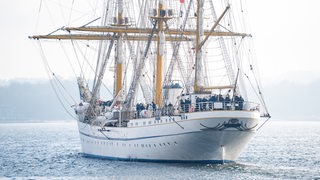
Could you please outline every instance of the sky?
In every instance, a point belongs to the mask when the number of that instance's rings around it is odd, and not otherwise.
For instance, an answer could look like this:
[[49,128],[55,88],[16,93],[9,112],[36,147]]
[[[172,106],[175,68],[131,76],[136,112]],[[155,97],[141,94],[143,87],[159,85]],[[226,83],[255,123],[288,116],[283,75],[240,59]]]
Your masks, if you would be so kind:
[[[316,0],[270,0],[266,1],[248,0],[242,0],[249,16],[249,24],[247,24],[253,36],[253,41],[255,45],[255,52],[259,62],[261,77],[265,83],[272,83],[286,81],[308,84],[320,78],[320,56],[318,47],[320,42],[320,12],[318,9],[320,6],[320,1]],[[0,5],[1,39],[0,47],[1,51],[0,56],[0,80],[9,80],[17,78],[30,79],[36,78],[38,79],[47,78],[41,58],[34,41],[27,38],[38,31],[37,20],[41,0],[1,0]],[[54,29],[42,33],[47,33]]]
[[319,33],[320,31],[320,12],[318,9],[320,1],[314,0],[287,0],[275,1],[277,0],[259,1],[249,0],[248,2],[251,20],[251,25],[255,40],[257,56],[260,62],[260,67],[263,77],[268,81],[287,81],[308,84],[320,78],[320,57],[318,47],[319,47],[320,37]]

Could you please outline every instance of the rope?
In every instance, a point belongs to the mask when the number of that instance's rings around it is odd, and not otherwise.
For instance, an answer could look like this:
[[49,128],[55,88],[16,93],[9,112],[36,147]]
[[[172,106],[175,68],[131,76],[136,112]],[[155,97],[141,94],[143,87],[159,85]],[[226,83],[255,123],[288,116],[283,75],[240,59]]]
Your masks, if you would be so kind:
[[76,119],[78,119],[70,113],[65,106],[57,91],[57,90],[53,83],[52,79],[50,75],[51,74],[53,75],[54,74],[51,69],[48,63],[47,59],[45,55],[40,41],[38,41],[38,42],[40,53],[41,56],[44,64],[47,75],[48,75],[50,84],[55,94],[58,99],[58,100],[66,112],[71,118]]
[[[73,101],[75,105],[77,102],[71,95],[64,86],[61,82],[55,75],[53,72],[52,75],[55,79],[65,91]],[[70,105],[72,104],[70,103],[69,103]]]
[[[80,52],[84,59],[84,62],[86,62],[92,71],[93,72],[96,74],[97,74],[96,72],[86,57],[86,56],[81,49],[78,44],[79,43],[74,44],[76,45],[79,52]],[[110,93],[111,96],[113,94],[107,86],[102,82],[103,87]],[[81,67],[81,69],[83,69],[84,63],[83,63]],[[83,73],[83,70],[82,71]]]
[[82,67],[79,59],[78,54],[75,48],[74,42],[75,41],[71,40],[72,45],[77,61],[80,68],[80,72],[81,70],[80,74],[83,75],[83,68]]
[[63,51],[68,61],[69,65],[70,65],[75,76],[76,78],[76,73],[74,68],[71,63],[71,62],[66,50],[65,49],[64,45],[63,47],[63,42],[62,44],[60,40],[60,44]]
[[42,0],[40,2],[38,13],[42,12],[41,11],[42,5]]
[[268,116],[270,116],[267,108],[263,97],[259,87],[257,84],[257,87],[259,91],[259,93],[257,92],[249,78],[250,77],[246,74],[244,74],[247,78],[254,92],[259,99],[262,103],[262,104],[265,109]]
[[39,23],[40,19],[40,15],[42,7],[42,0],[40,2],[40,3],[38,11],[38,15],[37,16],[35,30],[34,29],[35,33],[38,28]]
[[259,127],[258,129],[257,127],[257,131],[259,131],[259,129],[263,127],[266,123],[268,121],[271,119],[271,116],[269,115],[267,120],[260,126]]

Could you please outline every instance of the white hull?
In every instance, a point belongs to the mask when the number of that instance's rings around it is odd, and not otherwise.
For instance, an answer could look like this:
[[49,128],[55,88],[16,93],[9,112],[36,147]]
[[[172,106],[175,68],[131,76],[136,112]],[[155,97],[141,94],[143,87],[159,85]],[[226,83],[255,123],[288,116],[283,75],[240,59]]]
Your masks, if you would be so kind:
[[236,160],[240,154],[254,135],[260,118],[259,112],[255,111],[212,111],[208,112],[202,112],[186,113],[185,116],[163,116],[160,121],[154,118],[138,119],[129,120],[128,127],[107,127],[103,128],[78,121],[82,150],[84,154],[91,156],[104,158],[124,160],[143,161],[178,162],[212,162],[221,163]]

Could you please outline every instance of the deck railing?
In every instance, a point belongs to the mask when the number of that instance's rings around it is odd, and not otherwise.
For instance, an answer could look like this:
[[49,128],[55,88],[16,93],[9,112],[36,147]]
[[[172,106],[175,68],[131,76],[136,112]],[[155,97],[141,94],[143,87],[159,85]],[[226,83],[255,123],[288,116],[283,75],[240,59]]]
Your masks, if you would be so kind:
[[219,101],[217,102],[201,102],[189,104],[181,104],[179,108],[180,112],[188,113],[191,112],[212,111],[217,110],[248,110],[246,111],[253,110],[259,110],[259,104],[247,101],[231,102],[223,101]]
[[[166,106],[160,109],[156,109],[150,108],[151,106],[147,109],[131,111],[122,111],[121,113],[121,119],[125,120],[128,119],[135,119],[153,117],[158,117],[166,115],[173,116],[173,115],[177,115],[185,113],[199,112],[208,111],[227,111],[225,110],[232,111],[250,111],[259,110],[259,104],[247,101],[232,102],[222,101],[214,102],[208,101],[210,102],[202,102],[186,104],[181,104],[177,106]],[[113,118],[111,119],[119,119],[120,115],[119,111],[114,111],[113,114]]]

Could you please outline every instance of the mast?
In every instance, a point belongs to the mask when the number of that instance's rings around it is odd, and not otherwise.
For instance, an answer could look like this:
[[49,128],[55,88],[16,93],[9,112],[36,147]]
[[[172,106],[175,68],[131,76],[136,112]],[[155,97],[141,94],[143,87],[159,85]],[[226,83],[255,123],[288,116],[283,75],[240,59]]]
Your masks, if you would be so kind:
[[200,47],[201,40],[203,33],[202,21],[203,13],[203,0],[198,0],[197,3],[197,18],[196,37],[196,46],[195,48],[196,52],[195,65],[194,64],[195,71],[194,88],[194,92],[196,92],[200,91],[200,87],[199,82],[200,84],[201,70],[202,51]]
[[[123,47],[123,43],[122,32],[119,32],[118,35],[119,36],[117,46],[116,52],[116,56],[115,63],[116,61],[115,76],[115,88],[114,99],[122,89],[122,85],[123,69],[123,53],[122,51]],[[123,0],[118,0],[118,9],[117,26],[120,26],[124,24],[123,11]]]
[[157,49],[156,76],[156,80],[155,87],[156,91],[154,99],[155,103],[159,107],[161,107],[162,103],[162,80],[163,82],[162,75],[162,70],[163,52],[165,50],[161,49],[164,48],[162,42],[164,38],[163,27],[163,21],[162,17],[165,16],[164,4],[163,0],[159,0],[158,9],[158,32],[159,34],[157,40]]
[[[204,0],[198,0],[197,13],[197,18],[196,39],[196,45],[195,50],[196,48],[195,69],[194,90],[194,92],[198,92],[202,90],[211,89],[223,89],[233,87],[232,85],[224,86],[204,87],[202,86],[200,87],[202,64],[202,48],[210,36],[213,36],[214,31],[215,33],[215,28],[217,27],[219,23],[225,15],[230,8],[230,5],[228,5],[207,34],[205,32],[204,34],[203,25],[203,10]],[[252,35],[245,35],[241,37],[250,36]],[[205,37],[202,41],[203,35],[205,35]]]

